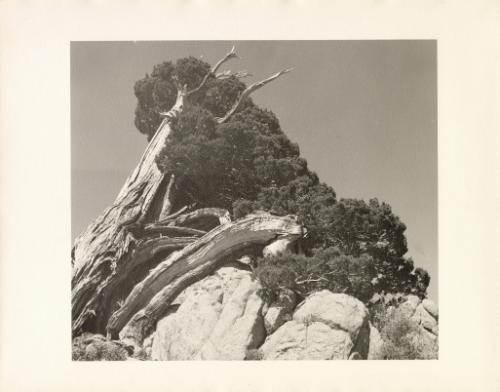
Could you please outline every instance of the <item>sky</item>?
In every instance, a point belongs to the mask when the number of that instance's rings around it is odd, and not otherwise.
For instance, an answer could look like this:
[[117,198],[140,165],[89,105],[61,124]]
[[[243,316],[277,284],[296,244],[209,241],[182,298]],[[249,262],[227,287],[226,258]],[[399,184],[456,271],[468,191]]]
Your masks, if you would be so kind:
[[390,204],[393,211],[407,225],[408,254],[417,266],[425,268],[432,277],[428,297],[438,300],[437,176],[437,49],[435,41],[386,40],[380,41],[157,41],[131,42],[71,42],[71,86],[72,238],[76,237],[113,201],[130,171],[135,167],[146,146],[146,139],[134,126],[135,97],[132,86],[158,63],[191,55],[213,64],[227,53],[234,44],[241,59],[228,62],[220,69],[246,70],[255,75],[246,79],[247,84],[262,79],[282,69],[292,67],[293,71],[254,93],[252,97],[257,104],[274,112],[288,137],[299,144],[302,156],[307,159],[309,168],[317,173],[321,180],[334,187],[338,198],[377,198]]

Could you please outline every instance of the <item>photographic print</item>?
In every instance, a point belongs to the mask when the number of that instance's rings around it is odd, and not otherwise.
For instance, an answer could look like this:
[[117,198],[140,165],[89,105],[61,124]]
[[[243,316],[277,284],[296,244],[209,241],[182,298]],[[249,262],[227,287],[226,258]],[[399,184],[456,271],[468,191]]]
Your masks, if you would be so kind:
[[71,313],[72,355],[73,361],[266,360],[423,360],[438,359],[437,146],[437,44],[435,40],[394,40],[323,41],[71,41],[71,199],[72,235]]

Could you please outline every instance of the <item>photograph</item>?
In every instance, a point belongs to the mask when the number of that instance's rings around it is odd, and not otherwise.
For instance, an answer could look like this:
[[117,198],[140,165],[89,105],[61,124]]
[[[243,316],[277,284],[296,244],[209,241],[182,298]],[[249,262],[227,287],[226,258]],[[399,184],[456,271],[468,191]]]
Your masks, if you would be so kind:
[[71,171],[71,283],[71,357],[73,361],[144,361],[439,360],[438,191],[438,48],[436,39],[381,39],[375,40],[97,41],[70,41]]

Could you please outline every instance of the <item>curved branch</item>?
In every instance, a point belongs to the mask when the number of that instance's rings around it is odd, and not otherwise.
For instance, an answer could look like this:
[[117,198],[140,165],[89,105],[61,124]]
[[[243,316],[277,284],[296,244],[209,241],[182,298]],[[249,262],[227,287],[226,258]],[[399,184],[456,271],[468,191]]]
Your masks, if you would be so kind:
[[202,81],[199,86],[187,92],[187,95],[190,95],[200,90],[206,83],[211,75],[215,75],[220,66],[229,60],[233,58],[238,58],[238,56],[235,50],[235,46],[233,46],[230,52],[229,52],[213,66],[211,70],[205,75]]
[[246,71],[241,71],[233,72],[229,70],[221,72],[215,75],[216,79],[222,80],[227,79],[231,77],[239,78],[243,78],[248,77],[253,75],[251,74]]
[[171,220],[177,217],[186,211],[189,207],[190,206],[186,205],[185,206],[181,208],[177,211],[176,212],[162,218],[157,222],[159,223],[163,223]]
[[[166,121],[170,121],[170,119],[177,117],[180,112],[182,112],[184,101],[188,93],[186,84],[180,85],[178,79],[174,76],[173,78],[177,86],[177,96],[176,101],[172,108],[166,112],[159,112],[160,116],[165,117],[162,123]],[[161,129],[161,124],[160,127]]]
[[182,225],[187,225],[191,222],[198,219],[208,217],[214,217],[218,219],[221,225],[226,223],[231,222],[230,214],[226,209],[218,208],[202,208],[189,213],[187,213],[177,217],[168,224],[177,226]]
[[278,78],[282,75],[290,72],[293,68],[289,68],[281,71],[261,81],[254,83],[249,86],[243,91],[238,99],[230,110],[221,118],[217,118],[217,122],[220,124],[225,122],[238,108],[243,100],[255,91]]
[[[279,217],[268,214],[259,214],[251,215],[231,224],[219,226],[182,250],[172,254],[154,269],[150,273],[144,280],[135,286],[123,305],[109,320],[107,328],[109,334],[114,337],[127,323],[131,317],[151,302],[149,309],[154,311],[146,316],[155,318],[157,314],[162,313],[162,309],[171,303],[163,298],[172,298],[172,293],[169,285],[179,279],[186,284],[192,283],[190,276],[193,271],[199,268],[201,272],[193,275],[197,280],[206,276],[212,268],[228,257],[250,246],[263,246],[279,237],[285,238],[296,239],[302,235],[302,228],[291,216]],[[181,283],[175,290],[176,292],[185,285]]]

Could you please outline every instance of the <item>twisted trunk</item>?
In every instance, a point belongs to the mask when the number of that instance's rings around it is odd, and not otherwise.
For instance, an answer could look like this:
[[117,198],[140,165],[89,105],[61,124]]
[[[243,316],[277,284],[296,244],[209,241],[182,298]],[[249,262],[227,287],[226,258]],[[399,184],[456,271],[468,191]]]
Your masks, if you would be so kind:
[[[141,252],[141,248],[148,239],[137,238],[135,232],[145,223],[159,220],[152,206],[159,201],[165,205],[164,195],[167,190],[165,184],[165,176],[157,167],[155,160],[162,149],[171,131],[172,120],[181,112],[186,94],[186,88],[181,88],[178,92],[177,101],[170,111],[165,114],[165,118],[150,142],[136,167],[127,179],[113,204],[95,221],[87,229],[76,241],[72,253],[73,270],[72,279],[72,329],[74,334],[84,330],[102,333],[111,311],[111,299],[117,287],[126,279],[129,272],[140,264],[139,258],[133,256],[135,252]],[[174,240],[169,250],[177,249]],[[163,207],[160,212],[166,215],[168,211]]]
[[[173,214],[171,210],[178,188],[175,177],[161,172],[156,165],[156,160],[168,139],[173,122],[183,110],[184,102],[189,95],[199,90],[224,62],[237,57],[234,48],[213,67],[197,88],[188,91],[186,86],[177,85],[178,91],[176,103],[168,112],[160,113],[164,118],[157,131],[149,143],[138,164],[126,181],[113,204],[78,237],[72,251],[72,331],[75,336],[83,331],[108,333],[115,337],[126,324],[141,342],[144,331],[148,331],[167,310],[171,302],[179,292],[195,281],[204,277],[230,257],[250,248],[261,247],[277,237],[295,238],[300,235],[300,226],[290,217],[273,217],[267,214],[251,217],[231,224],[229,212],[212,207],[189,212],[190,207],[186,207]],[[281,75],[284,71],[249,87],[222,120],[226,121],[237,109],[240,101],[253,91]]]
[[107,326],[108,334],[113,338],[117,338],[120,331],[128,323],[121,336],[133,340],[138,344],[153,331],[157,321],[167,313],[173,300],[187,287],[212,273],[226,262],[230,262],[243,255],[251,253],[260,254],[265,246],[274,241],[284,239],[292,241],[301,236],[302,228],[291,216],[279,217],[264,213],[248,216],[235,222],[222,225],[216,228],[180,251],[173,253],[152,270],[149,275],[136,285],[121,308],[112,315]]

